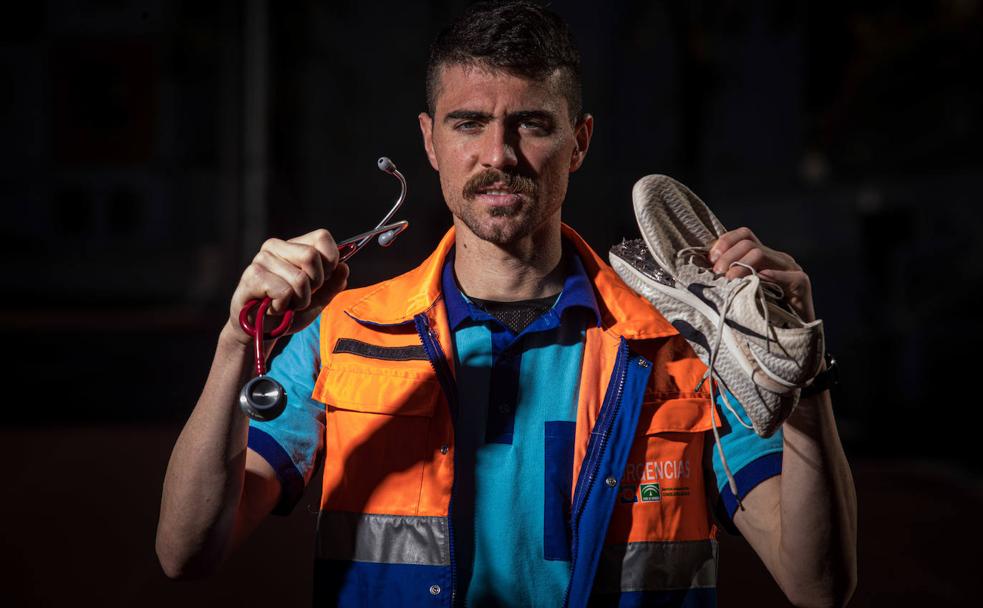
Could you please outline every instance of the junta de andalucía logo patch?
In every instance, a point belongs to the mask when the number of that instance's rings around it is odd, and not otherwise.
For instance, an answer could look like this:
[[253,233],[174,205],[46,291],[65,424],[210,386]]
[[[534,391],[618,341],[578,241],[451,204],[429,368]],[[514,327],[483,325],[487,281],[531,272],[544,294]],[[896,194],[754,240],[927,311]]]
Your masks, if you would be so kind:
[[649,484],[641,484],[640,487],[641,498],[642,502],[660,502],[662,497],[661,487],[659,483],[651,483]]

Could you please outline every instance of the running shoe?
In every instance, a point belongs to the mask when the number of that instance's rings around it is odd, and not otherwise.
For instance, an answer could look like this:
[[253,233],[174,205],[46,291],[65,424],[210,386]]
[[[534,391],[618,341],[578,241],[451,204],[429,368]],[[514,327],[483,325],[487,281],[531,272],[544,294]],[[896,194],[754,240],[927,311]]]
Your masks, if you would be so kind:
[[718,393],[737,420],[763,437],[771,436],[790,415],[804,386],[818,373],[823,359],[824,343],[822,321],[803,322],[785,303],[780,286],[762,279],[752,267],[750,276],[733,280],[714,272],[708,255],[711,244],[727,231],[707,206],[684,185],[664,175],[650,175],[636,182],[632,194],[635,215],[643,238],[625,241],[611,249],[609,257],[614,269],[632,289],[651,302],[685,338],[708,368],[697,390],[708,380],[712,401]]

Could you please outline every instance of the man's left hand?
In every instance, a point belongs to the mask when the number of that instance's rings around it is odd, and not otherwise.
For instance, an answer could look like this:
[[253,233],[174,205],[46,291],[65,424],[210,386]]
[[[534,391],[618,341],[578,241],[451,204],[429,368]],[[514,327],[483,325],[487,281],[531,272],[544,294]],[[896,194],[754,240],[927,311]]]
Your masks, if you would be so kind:
[[803,321],[809,322],[815,320],[815,314],[809,277],[789,254],[772,249],[762,244],[749,228],[743,227],[724,233],[710,248],[710,260],[716,273],[723,274],[730,280],[750,275],[751,271],[745,267],[734,263],[739,262],[753,268],[763,278],[777,284],[783,289],[787,302]]

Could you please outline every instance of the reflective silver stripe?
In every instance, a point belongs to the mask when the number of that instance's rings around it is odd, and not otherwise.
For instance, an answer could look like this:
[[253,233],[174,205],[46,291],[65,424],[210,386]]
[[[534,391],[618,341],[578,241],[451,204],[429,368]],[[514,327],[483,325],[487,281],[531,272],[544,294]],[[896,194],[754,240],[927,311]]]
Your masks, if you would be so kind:
[[609,593],[639,591],[653,591],[716,587],[718,548],[716,539],[705,541],[651,542],[629,543],[625,545],[605,546],[602,551],[594,588],[595,593]]
[[433,565],[450,565],[448,525],[446,517],[430,517],[366,514],[321,510],[318,520],[316,556],[321,559],[349,560],[379,563]]

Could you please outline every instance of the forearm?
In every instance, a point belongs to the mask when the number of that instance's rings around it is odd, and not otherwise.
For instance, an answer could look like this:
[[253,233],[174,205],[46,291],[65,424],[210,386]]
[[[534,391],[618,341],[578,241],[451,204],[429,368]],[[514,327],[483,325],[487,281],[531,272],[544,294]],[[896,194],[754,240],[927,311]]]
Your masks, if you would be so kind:
[[781,531],[778,551],[787,594],[797,605],[841,605],[846,603],[855,588],[857,572],[856,543],[857,527],[856,496],[852,475],[837,433],[829,393],[823,393],[803,400],[783,428],[784,440],[783,469],[781,479]]
[[229,542],[243,485],[248,427],[248,419],[237,406],[238,392],[251,371],[252,359],[251,347],[233,339],[227,326],[220,337],[207,381],[197,404],[173,449],[165,477],[156,545],[159,558],[166,573],[174,578],[206,573],[221,561]]

